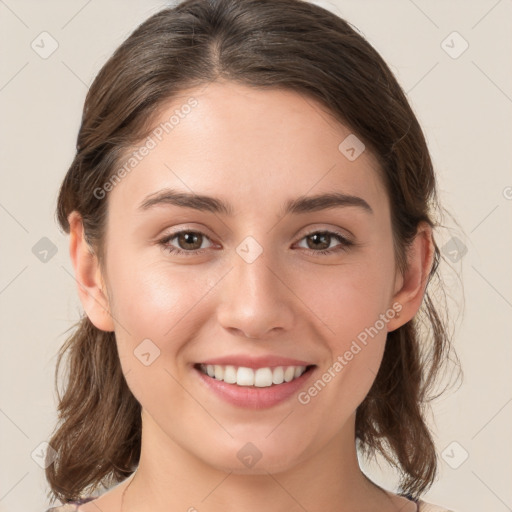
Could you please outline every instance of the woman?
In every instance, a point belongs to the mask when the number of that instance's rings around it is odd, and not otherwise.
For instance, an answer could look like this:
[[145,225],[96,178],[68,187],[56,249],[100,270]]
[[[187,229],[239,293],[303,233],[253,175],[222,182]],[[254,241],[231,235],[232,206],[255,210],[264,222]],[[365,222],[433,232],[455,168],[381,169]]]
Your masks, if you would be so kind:
[[[429,391],[450,349],[445,329],[426,288],[437,276],[439,253],[433,234],[436,199],[435,177],[423,133],[396,79],[376,51],[343,20],[317,6],[298,0],[188,0],[149,17],[117,50],[96,77],[86,99],[76,156],[63,182],[58,201],[58,220],[70,237],[70,253],[85,314],[59,355],[69,354],[69,378],[58,408],[61,422],[49,443],[59,456],[46,473],[54,497],[70,504],[52,509],[111,512],[308,510],[403,512],[443,510],[420,499],[437,474],[436,450],[423,414]],[[358,456],[380,453],[401,473],[400,490],[395,494],[376,485],[360,469]],[[98,497],[91,493],[101,485],[111,488]]]

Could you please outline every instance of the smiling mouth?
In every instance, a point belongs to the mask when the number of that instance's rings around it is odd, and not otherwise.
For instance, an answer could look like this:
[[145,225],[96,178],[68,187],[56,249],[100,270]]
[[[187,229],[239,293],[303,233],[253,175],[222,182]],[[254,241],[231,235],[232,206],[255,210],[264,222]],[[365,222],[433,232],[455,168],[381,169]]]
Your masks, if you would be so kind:
[[246,387],[267,387],[278,386],[284,383],[290,382],[300,377],[305,373],[313,369],[315,365],[303,366],[286,366],[251,368],[241,366],[225,365],[196,364],[195,368],[204,374],[216,380],[222,381],[229,384]]

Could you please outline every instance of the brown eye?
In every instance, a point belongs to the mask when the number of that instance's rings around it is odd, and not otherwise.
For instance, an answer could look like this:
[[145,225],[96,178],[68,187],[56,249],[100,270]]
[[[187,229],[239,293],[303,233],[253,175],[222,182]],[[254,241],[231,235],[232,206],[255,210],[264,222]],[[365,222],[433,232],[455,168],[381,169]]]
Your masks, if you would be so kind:
[[[326,255],[333,254],[337,252],[346,250],[351,246],[355,244],[340,233],[327,231],[318,231],[307,234],[301,240],[306,240],[306,247],[302,246],[306,251],[316,255]],[[332,242],[337,242],[339,243],[332,245]]]
[[331,239],[331,235],[327,233],[314,233],[306,237],[308,247],[312,249],[328,249],[330,245]]
[[176,237],[178,242],[179,248],[187,250],[196,250],[201,248],[203,238],[202,234],[194,232],[180,232]]
[[201,253],[205,249],[210,248],[213,244],[203,247],[203,241],[209,241],[208,237],[202,233],[188,230],[184,230],[170,235],[159,241],[159,244],[167,251],[179,255],[188,255],[192,256]]

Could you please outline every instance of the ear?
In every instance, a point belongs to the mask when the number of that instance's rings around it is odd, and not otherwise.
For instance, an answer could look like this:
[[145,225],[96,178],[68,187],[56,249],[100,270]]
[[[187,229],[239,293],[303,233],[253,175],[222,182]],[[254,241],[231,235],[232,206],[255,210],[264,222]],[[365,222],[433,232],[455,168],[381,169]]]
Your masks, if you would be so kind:
[[82,220],[78,212],[74,211],[68,216],[68,220],[70,227],[70,243],[69,247],[70,255],[75,272],[75,278],[77,282],[79,296],[83,307],[88,317],[97,328],[103,331],[114,331],[114,324],[110,312],[110,308],[105,285],[97,257],[85,239]]
[[[415,237],[407,252],[407,267],[402,275],[399,271],[396,276],[393,303],[397,305],[396,310],[400,314],[388,322],[388,331],[392,331],[402,326],[413,318],[421,306],[432,266],[434,257],[434,244],[433,240],[432,229],[429,224],[422,222],[418,227]],[[402,306],[398,310],[398,304]]]

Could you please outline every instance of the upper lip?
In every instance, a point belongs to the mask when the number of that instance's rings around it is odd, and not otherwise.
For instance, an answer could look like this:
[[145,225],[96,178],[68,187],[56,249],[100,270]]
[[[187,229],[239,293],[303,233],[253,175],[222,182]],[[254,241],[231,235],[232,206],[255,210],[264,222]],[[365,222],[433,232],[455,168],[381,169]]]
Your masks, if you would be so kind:
[[309,366],[313,364],[306,361],[285,357],[281,357],[272,355],[256,357],[244,355],[231,355],[227,356],[214,358],[203,361],[197,364],[210,365],[220,365],[225,366],[229,365],[238,367],[257,368],[271,367],[288,366]]

